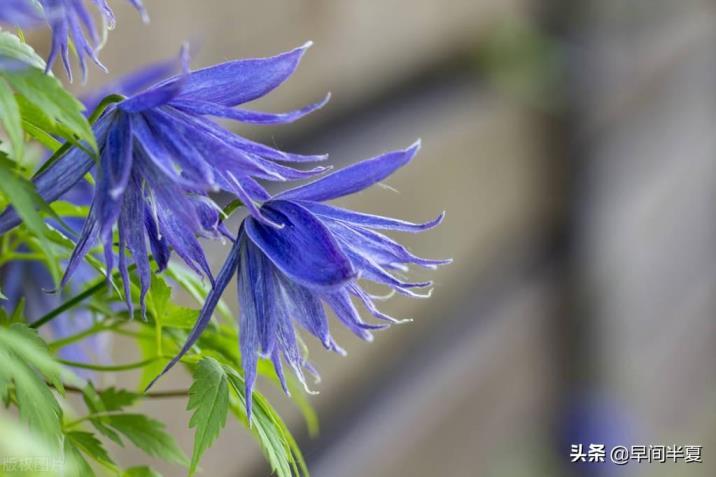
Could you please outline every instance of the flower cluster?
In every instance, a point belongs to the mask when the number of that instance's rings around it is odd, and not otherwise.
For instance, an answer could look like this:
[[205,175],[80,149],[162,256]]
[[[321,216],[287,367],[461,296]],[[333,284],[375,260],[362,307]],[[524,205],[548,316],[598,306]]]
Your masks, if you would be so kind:
[[[167,365],[163,375],[192,347],[207,326],[224,291],[234,274],[238,279],[240,347],[247,397],[252,395],[259,357],[270,359],[285,390],[284,362],[306,387],[305,370],[316,374],[299,347],[299,327],[317,338],[328,350],[344,353],[331,335],[324,306],[331,309],[339,321],[360,338],[372,340],[372,332],[402,321],[380,312],[373,297],[360,286],[364,279],[410,297],[428,297],[431,282],[412,282],[403,277],[411,265],[433,269],[450,261],[420,258],[380,231],[421,232],[439,225],[444,215],[422,224],[346,210],[325,203],[376,185],[413,159],[421,144],[381,155],[317,178],[330,168],[323,166],[305,168],[305,164],[327,160],[327,155],[294,155],[250,140],[218,124],[212,117],[254,124],[288,124],[324,106],[330,97],[293,111],[278,114],[259,112],[239,107],[271,92],[291,76],[310,44],[272,57],[232,61],[190,72],[186,50],[182,50],[180,73],[142,90],[139,86],[173,69],[171,64],[160,65],[129,80],[131,87],[121,88],[128,95],[106,108],[92,126],[99,150],[97,158],[76,147],[41,172],[34,181],[38,194],[50,203],[69,191],[88,173],[94,174],[96,185],[90,208],[61,283],[66,284],[98,241],[102,244],[108,279],[117,261],[131,315],[133,309],[129,260],[133,261],[140,289],[138,301],[145,316],[145,297],[151,284],[151,259],[161,273],[173,251],[193,270],[213,285],[196,323],[180,353]],[[84,55],[99,63],[96,57],[97,35],[80,0],[40,0],[54,33],[49,65],[60,51],[68,69],[68,41],[74,42],[84,72]],[[220,190],[237,198],[248,212],[235,237],[224,227],[222,211],[212,200],[211,194]],[[214,279],[199,238],[228,238],[234,244],[218,276]],[[272,196],[262,184],[303,179],[314,181]],[[20,218],[11,208],[0,214],[0,234],[19,224]],[[111,24],[114,20],[105,0],[94,0]],[[377,320],[377,324],[363,321],[357,303]],[[251,399],[247,399],[247,413],[251,416]]]
[[[114,14],[106,0],[91,0],[100,12],[104,24],[100,30],[96,27],[91,11],[87,7],[85,0],[39,0],[39,9],[33,0],[4,0],[0,14],[0,22],[25,28],[34,26],[44,21],[52,28],[51,48],[47,62],[47,71],[52,68],[58,57],[61,59],[70,79],[72,79],[72,70],[70,56],[71,49],[75,50],[83,78],[87,77],[87,57],[106,72],[97,55],[102,46],[106,28],[113,28],[115,24]],[[140,0],[128,0],[140,12],[144,20],[148,21],[147,13]]]

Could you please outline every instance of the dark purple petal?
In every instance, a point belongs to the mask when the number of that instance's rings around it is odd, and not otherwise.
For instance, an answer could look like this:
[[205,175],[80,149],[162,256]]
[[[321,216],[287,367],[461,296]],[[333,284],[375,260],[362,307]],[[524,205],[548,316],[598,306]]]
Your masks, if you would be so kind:
[[320,201],[330,200],[360,191],[390,176],[394,171],[410,162],[420,148],[420,140],[407,149],[388,153],[372,159],[366,160],[332,173],[313,182],[278,194],[276,198],[297,200]]
[[284,228],[278,229],[264,225],[251,218],[247,219],[245,227],[247,235],[271,260],[281,271],[299,283],[311,287],[333,288],[341,286],[355,278],[356,274],[351,264],[330,232],[318,219],[300,205],[284,201],[273,201],[263,207],[263,213],[274,222],[282,224]]

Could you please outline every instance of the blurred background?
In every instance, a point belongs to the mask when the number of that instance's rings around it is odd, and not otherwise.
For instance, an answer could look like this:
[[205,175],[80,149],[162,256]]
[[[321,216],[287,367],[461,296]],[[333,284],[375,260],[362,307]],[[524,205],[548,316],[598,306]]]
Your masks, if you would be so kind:
[[[312,40],[316,42],[292,80],[255,106],[272,112],[292,109],[333,93],[332,102],[323,110],[291,126],[240,129],[246,136],[295,152],[328,153],[339,166],[408,145],[421,136],[424,147],[414,163],[388,180],[393,190],[378,187],[342,201],[351,208],[419,221],[448,210],[444,225],[423,235],[398,237],[423,257],[454,257],[455,263],[431,275],[436,283],[432,299],[420,301],[397,297],[384,304],[386,312],[416,321],[379,333],[374,343],[365,343],[334,327],[349,358],[328,354],[311,342],[311,354],[324,378],[313,400],[322,423],[319,436],[309,437],[299,412],[267,383],[260,384],[293,427],[315,477],[470,476],[716,476],[716,319],[716,5],[706,0],[207,0],[145,0],[153,21],[147,28],[125,1],[113,1],[120,21],[101,57],[116,77],[142,64],[174,56],[185,39],[194,45],[193,68],[230,59],[272,55]],[[703,464],[570,465],[570,445],[577,444],[703,445]],[[204,476],[268,476],[258,445],[234,422],[203,460]],[[148,404],[190,450],[193,438],[183,400]],[[177,370],[162,385],[170,389],[190,382]],[[212,243],[213,264],[220,265],[229,248]],[[112,79],[94,69],[86,91]],[[141,463],[144,457],[126,451],[124,462]],[[180,475],[177,468],[164,468],[165,475]]]

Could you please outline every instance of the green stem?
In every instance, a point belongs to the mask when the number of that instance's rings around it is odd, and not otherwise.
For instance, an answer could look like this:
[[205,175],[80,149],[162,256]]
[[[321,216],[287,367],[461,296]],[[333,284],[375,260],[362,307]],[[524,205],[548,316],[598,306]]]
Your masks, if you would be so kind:
[[79,333],[48,343],[48,346],[50,350],[54,351],[79,341],[89,336],[103,332],[112,330],[122,323],[115,323],[109,326],[108,326],[103,323],[99,323]]
[[[86,299],[102,290],[107,280],[101,278],[97,283],[79,294],[73,297],[34,322],[29,325],[30,327],[35,329],[40,327],[51,321],[66,311],[74,307]],[[128,267],[128,272],[132,271],[137,267],[134,263]],[[119,278],[119,272],[115,272],[113,276],[115,278]]]
[[102,372],[119,372],[142,368],[162,358],[163,357],[157,356],[152,358],[137,362],[118,365],[99,365],[88,363],[77,362],[60,359],[56,360],[63,365],[79,368]]
[[[141,398],[150,399],[156,399],[173,398],[186,397],[190,394],[188,389],[181,389],[179,390],[155,391],[146,392],[141,394]],[[68,385],[63,385],[66,392],[82,394],[84,391],[80,388]],[[104,390],[99,389],[95,391],[100,395]]]
[[114,416],[126,414],[126,412],[122,411],[107,411],[103,412],[92,413],[87,415],[81,418],[71,421],[64,425],[64,429],[68,430],[88,420],[105,417],[109,417]]

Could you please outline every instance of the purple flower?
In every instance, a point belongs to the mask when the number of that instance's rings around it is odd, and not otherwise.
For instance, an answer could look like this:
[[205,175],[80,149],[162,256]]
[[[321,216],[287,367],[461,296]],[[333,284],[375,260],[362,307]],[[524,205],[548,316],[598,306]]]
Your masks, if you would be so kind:
[[0,23],[4,24],[13,25],[20,27],[26,27],[31,26],[37,23],[42,19],[39,11],[33,4],[31,0],[3,0],[0,10]]
[[[267,114],[232,107],[263,96],[281,84],[293,73],[305,51],[307,45],[275,57],[234,61],[171,78],[141,93],[109,107],[94,125],[100,155],[96,190],[89,215],[65,273],[64,284],[98,238],[104,245],[108,277],[113,267],[113,226],[117,223],[119,231],[119,251],[118,264],[127,292],[130,286],[125,248],[131,252],[139,276],[141,288],[140,302],[144,310],[144,298],[150,282],[150,264],[147,256],[146,237],[159,270],[166,266],[171,248],[197,273],[211,277],[211,272],[196,235],[217,237],[223,233],[218,210],[206,195],[209,191],[224,190],[238,196],[261,222],[272,224],[261,212],[255,202],[267,200],[270,196],[256,180],[282,181],[310,177],[327,169],[323,167],[302,171],[280,164],[323,160],[327,156],[305,156],[286,153],[245,139],[221,127],[205,116],[218,116],[250,123],[267,124],[291,122],[323,106],[327,99],[296,111],[282,114]],[[75,149],[40,174],[35,181],[38,193],[50,203],[79,181],[95,164],[95,160],[79,149]],[[19,220],[13,210],[7,210],[0,217],[0,234],[18,224]]]
[[[328,323],[322,304],[328,304],[342,324],[364,340],[372,340],[371,331],[384,328],[399,321],[379,311],[370,295],[360,287],[358,280],[362,278],[388,287],[393,291],[415,297],[426,297],[430,294],[417,294],[414,289],[430,287],[432,282],[407,282],[399,274],[408,270],[407,265],[413,264],[433,269],[450,261],[419,258],[395,241],[376,231],[380,229],[409,232],[420,232],[435,227],[442,221],[444,214],[425,224],[415,224],[395,219],[359,213],[321,203],[360,191],[384,179],[411,160],[419,149],[417,143],[408,149],[389,153],[356,164],[300,187],[285,191],[263,205],[261,212],[281,228],[270,226],[250,216],[241,225],[238,238],[209,295],[195,326],[182,350],[168,365],[162,374],[166,373],[194,344],[208,324],[218,300],[234,273],[238,276],[240,348],[245,377],[247,396],[251,395],[256,375],[257,359],[261,356],[271,359],[282,384],[286,388],[282,366],[283,358],[305,386],[304,369],[316,373],[301,353],[295,329],[297,325],[316,337],[327,349],[342,353],[329,333]],[[369,325],[361,319],[353,298],[382,323]],[[247,398],[247,413],[251,414],[251,400]]]
[[[106,71],[99,59],[97,54],[102,45],[104,33],[98,30],[84,0],[40,0],[46,19],[52,30],[52,41],[46,69],[50,71],[59,54],[62,59],[66,72],[72,81],[72,71],[70,61],[70,45],[72,44],[76,52],[83,78],[86,79],[87,71],[86,58],[90,58],[95,64]],[[106,0],[92,0],[93,4],[99,8],[110,29],[115,25],[114,15]],[[146,20],[147,16],[140,0],[130,0]]]

